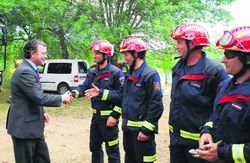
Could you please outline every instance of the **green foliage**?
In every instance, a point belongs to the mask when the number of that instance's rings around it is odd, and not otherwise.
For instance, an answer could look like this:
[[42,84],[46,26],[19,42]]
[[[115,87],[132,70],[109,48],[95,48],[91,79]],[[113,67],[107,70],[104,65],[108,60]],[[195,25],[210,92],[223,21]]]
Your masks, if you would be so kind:
[[172,49],[168,48],[165,52],[158,52],[160,53],[154,52],[150,52],[147,54],[146,61],[149,65],[155,68],[163,70],[165,72],[169,72],[174,65],[176,63],[174,59],[174,55],[173,55],[174,53]]
[[[101,0],[97,1],[85,0],[38,0],[36,1],[22,0],[17,1],[13,0],[2,0],[0,4],[0,11],[6,12],[8,19],[8,37],[9,43],[7,51],[8,55],[8,70],[7,74],[11,74],[13,71],[14,60],[23,58],[22,53],[22,47],[26,41],[35,38],[43,39],[48,45],[49,58],[80,58],[88,60],[91,64],[93,62],[92,55],[89,48],[93,41],[99,39],[107,39],[115,45],[115,57],[113,61],[122,60],[122,56],[119,55],[118,48],[120,43],[123,39],[132,35],[138,35],[150,43],[155,42],[154,46],[148,54],[147,62],[154,67],[159,67],[165,71],[169,71],[175,62],[173,58],[176,53],[174,50],[174,41],[170,38],[170,34],[177,24],[188,22],[203,22],[212,24],[224,20],[225,23],[231,18],[230,13],[223,8],[234,0],[135,0]],[[218,52],[212,48],[208,50],[217,56]],[[164,42],[166,46],[163,46],[157,42]]]
[[209,47],[208,47],[204,49],[207,53],[209,58],[211,58],[217,62],[220,63],[223,56],[223,50],[216,48],[218,47],[211,46]]

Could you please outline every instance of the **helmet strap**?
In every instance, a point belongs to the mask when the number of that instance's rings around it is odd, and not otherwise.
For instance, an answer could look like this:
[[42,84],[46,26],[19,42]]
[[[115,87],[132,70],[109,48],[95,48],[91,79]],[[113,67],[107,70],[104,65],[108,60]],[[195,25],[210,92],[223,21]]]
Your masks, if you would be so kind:
[[196,46],[192,48],[191,49],[190,42],[192,41],[188,40],[185,40],[187,48],[187,53],[185,58],[184,59],[185,66],[187,64],[188,60],[192,53],[193,52],[201,49],[203,47],[199,46]]
[[186,40],[185,38],[185,42],[187,47],[187,52],[185,58],[183,59],[184,65],[188,65],[187,64],[188,59],[191,54],[190,40]]
[[136,57],[134,50],[132,53],[131,53],[134,59],[132,64],[129,69],[129,70],[131,74],[134,70],[138,56],[138,53]]
[[95,63],[99,65],[105,64],[104,63],[107,59],[108,61],[108,56],[107,58],[106,54],[102,53],[102,57],[103,59],[99,62]]

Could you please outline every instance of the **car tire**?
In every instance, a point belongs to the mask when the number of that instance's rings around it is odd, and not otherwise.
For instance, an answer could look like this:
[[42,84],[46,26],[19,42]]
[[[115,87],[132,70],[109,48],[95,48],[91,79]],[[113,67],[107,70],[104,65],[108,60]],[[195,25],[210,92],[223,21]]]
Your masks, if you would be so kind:
[[60,85],[59,83],[57,90],[58,94],[62,94],[61,95],[70,90],[69,86],[67,86],[69,85],[65,83],[61,83]]

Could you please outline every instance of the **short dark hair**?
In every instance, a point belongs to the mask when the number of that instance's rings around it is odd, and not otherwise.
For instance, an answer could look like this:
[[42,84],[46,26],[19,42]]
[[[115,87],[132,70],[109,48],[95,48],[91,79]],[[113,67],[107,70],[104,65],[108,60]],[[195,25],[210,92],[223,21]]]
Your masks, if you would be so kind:
[[249,58],[250,54],[249,52],[247,52],[235,51],[235,52],[237,55],[241,63],[247,67],[249,70],[250,66],[250,56]]
[[43,45],[41,46],[47,47],[46,43],[44,41],[36,39],[35,39],[28,41],[26,44],[23,49],[24,57],[24,58],[29,59],[31,58],[31,52],[36,52],[37,50],[38,45]]
[[142,52],[138,52],[138,56],[139,58],[144,60],[145,59],[146,51],[140,51]]

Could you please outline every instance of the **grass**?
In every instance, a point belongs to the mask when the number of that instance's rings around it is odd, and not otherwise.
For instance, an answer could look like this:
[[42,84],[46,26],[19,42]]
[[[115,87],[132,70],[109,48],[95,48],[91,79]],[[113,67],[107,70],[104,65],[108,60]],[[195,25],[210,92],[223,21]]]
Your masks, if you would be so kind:
[[70,104],[68,104],[59,108],[51,107],[45,107],[45,109],[50,115],[57,116],[69,116],[79,118],[84,118],[92,115],[91,105],[90,103],[90,99],[83,97],[85,98],[81,98],[77,99]]
[[[46,112],[47,112],[52,116],[67,116],[79,118],[84,118],[92,115],[92,112],[90,104],[90,99],[86,98],[79,98],[81,99],[77,99],[70,104],[63,106],[59,108],[53,107],[45,107]],[[0,120],[1,122],[5,122],[9,105],[8,103],[0,103]]]

